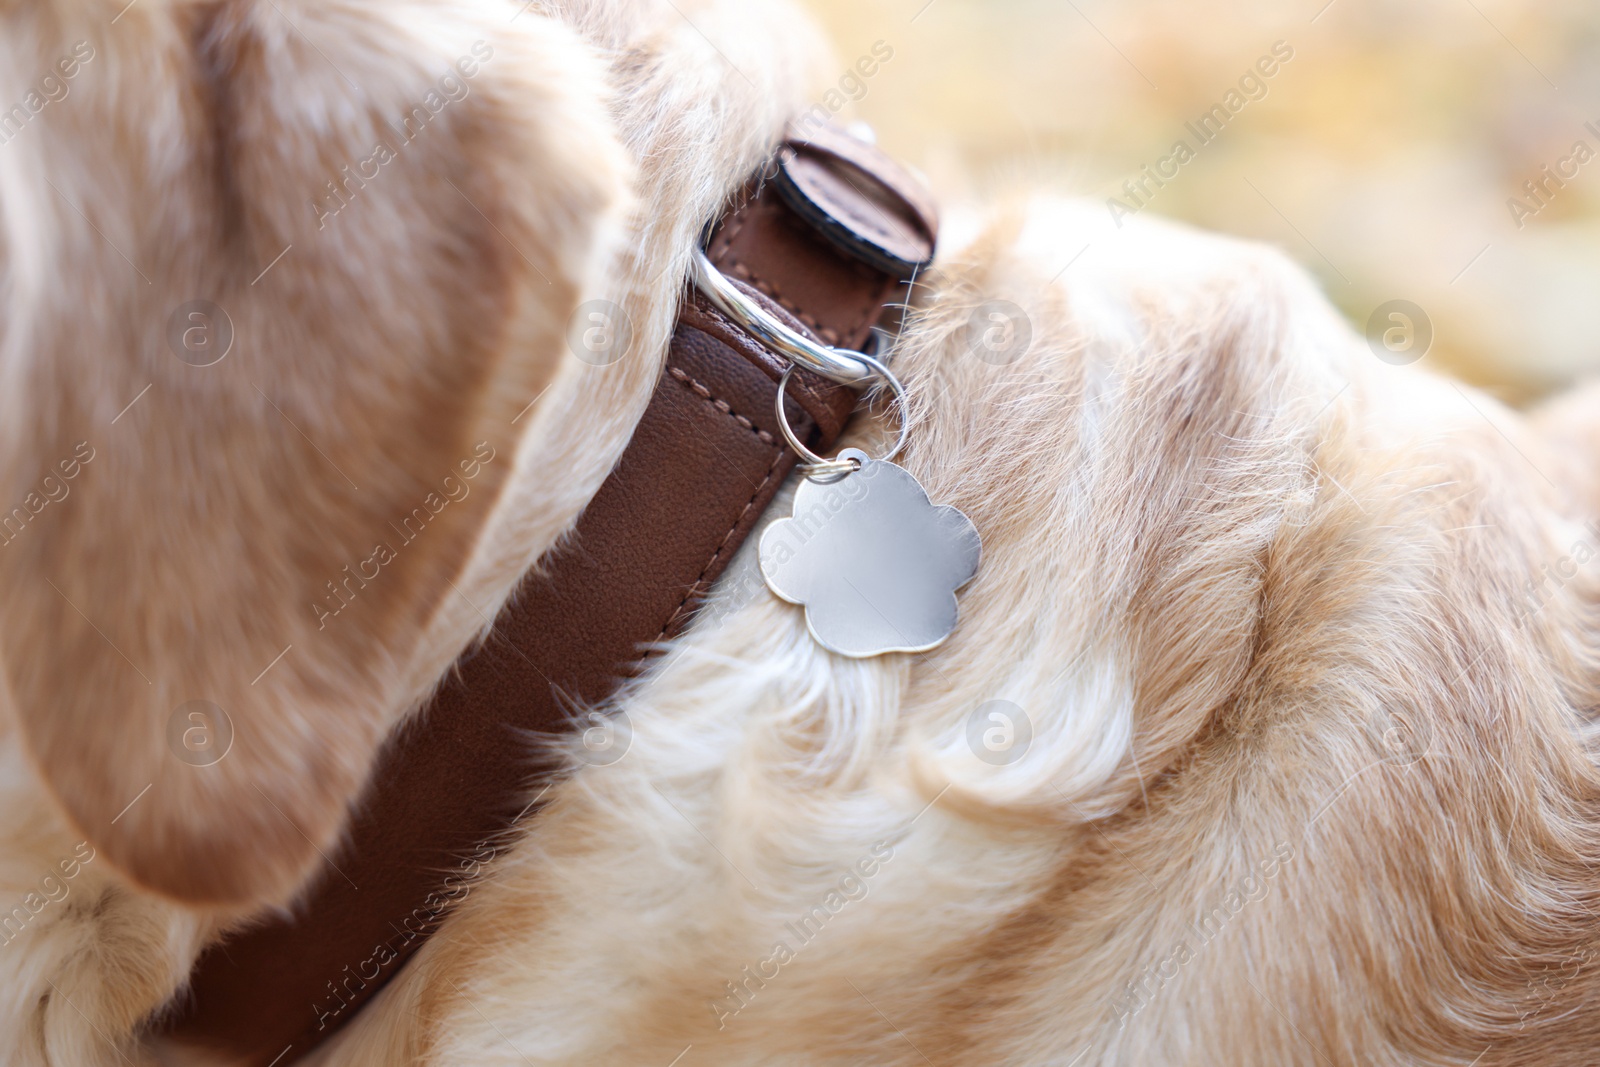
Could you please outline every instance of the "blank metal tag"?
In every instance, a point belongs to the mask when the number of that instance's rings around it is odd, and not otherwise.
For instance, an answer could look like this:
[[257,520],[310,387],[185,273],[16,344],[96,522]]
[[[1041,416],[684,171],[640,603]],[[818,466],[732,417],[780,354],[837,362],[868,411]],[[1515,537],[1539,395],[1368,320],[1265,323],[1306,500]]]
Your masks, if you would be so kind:
[[805,608],[808,630],[821,646],[846,657],[865,658],[892,652],[923,652],[938,646],[951,634],[957,619],[956,592],[974,577],[981,558],[981,541],[973,522],[953,506],[934,506],[913,474],[891,462],[873,460],[857,449],[845,449],[838,459],[859,461],[859,469],[830,481],[804,480],[796,492],[793,517],[771,524],[761,538],[759,551],[762,574],[776,596]]

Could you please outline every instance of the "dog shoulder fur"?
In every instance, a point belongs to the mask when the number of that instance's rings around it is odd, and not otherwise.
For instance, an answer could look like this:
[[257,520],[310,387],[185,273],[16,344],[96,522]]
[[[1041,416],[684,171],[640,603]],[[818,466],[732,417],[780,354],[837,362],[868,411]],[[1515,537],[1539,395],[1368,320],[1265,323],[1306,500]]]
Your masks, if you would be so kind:
[[[622,762],[580,770],[345,1048],[351,1062],[374,1063],[397,1031],[430,1063],[669,1062],[691,1047],[695,1063],[1043,1063],[1586,1062],[1597,1034],[1580,1007],[1595,993],[1595,771],[1587,713],[1595,704],[1595,574],[1573,560],[1583,505],[1573,485],[1545,481],[1583,463],[1555,415],[1528,421],[1426,372],[1376,362],[1299,271],[1271,252],[1143,220],[1112,236],[1091,207],[1036,200],[996,214],[979,240],[945,259],[895,358],[917,402],[909,464],[937,501],[962,507],[985,535],[985,566],[964,595],[958,635],[928,655],[851,663],[818,651],[795,610],[752,591],[744,557],[702,626],[623,702],[633,740]],[[1036,341],[1022,361],[998,367],[974,356],[972,313],[994,299],[1025,309]],[[973,716],[998,699],[1022,710],[1033,737],[1016,761],[974,760]],[[1063,274],[1060,262],[1086,243],[1101,246]]]

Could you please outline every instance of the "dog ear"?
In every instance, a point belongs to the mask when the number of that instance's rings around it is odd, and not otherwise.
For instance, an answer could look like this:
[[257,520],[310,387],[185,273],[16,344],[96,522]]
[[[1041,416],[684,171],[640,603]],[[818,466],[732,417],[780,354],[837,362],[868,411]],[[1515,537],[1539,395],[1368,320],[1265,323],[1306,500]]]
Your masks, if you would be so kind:
[[0,169],[1,275],[7,283],[0,341],[6,425],[0,455],[0,624],[6,696],[37,769],[89,841],[140,886],[192,903],[283,903],[328,856],[386,734],[423,694],[406,690],[406,665],[446,601],[511,472],[524,411],[569,359],[566,325],[604,251],[631,174],[606,109],[601,66],[573,34],[533,13],[509,21],[499,5],[359,0],[236,0],[201,6],[150,1],[74,33],[69,14],[8,9],[0,33],[73,59],[75,92],[15,138]]

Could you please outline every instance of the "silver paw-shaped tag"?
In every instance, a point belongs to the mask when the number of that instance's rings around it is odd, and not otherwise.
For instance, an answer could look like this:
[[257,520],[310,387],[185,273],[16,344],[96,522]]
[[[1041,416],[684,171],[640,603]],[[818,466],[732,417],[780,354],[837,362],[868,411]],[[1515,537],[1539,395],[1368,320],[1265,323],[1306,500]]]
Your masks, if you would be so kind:
[[956,592],[974,577],[981,558],[981,541],[973,522],[953,506],[934,506],[916,477],[895,463],[873,460],[857,449],[845,449],[838,459],[858,461],[859,469],[828,482],[808,478],[797,488],[793,517],[772,523],[761,537],[759,551],[762,574],[776,596],[805,608],[808,630],[821,646],[846,657],[865,658],[892,652],[920,652],[932,649],[948,638],[957,620]]

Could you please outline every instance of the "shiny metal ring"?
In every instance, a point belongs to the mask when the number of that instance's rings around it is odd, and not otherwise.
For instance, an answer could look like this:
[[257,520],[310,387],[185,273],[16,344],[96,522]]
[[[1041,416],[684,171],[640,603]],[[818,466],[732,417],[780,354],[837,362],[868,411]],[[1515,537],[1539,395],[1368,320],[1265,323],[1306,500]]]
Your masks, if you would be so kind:
[[[802,468],[807,477],[819,480],[834,480],[860,468],[860,459],[826,459],[808,449],[794,433],[787,419],[784,402],[787,385],[795,369],[792,363],[780,378],[775,405],[777,422],[783,437],[804,462]],[[894,446],[880,461],[885,462],[892,461],[903,450],[908,434],[908,426],[905,416],[906,389],[896,376],[881,362],[869,356],[857,355],[859,359],[869,366],[874,377],[882,379],[893,393],[895,405],[900,408],[900,429]]]
[[702,250],[696,247],[693,256],[693,281],[716,307],[766,347],[791,361],[835,382],[857,388],[865,388],[876,378],[880,377],[882,365],[861,353],[821,345],[793,330],[751,300],[713,266]]

